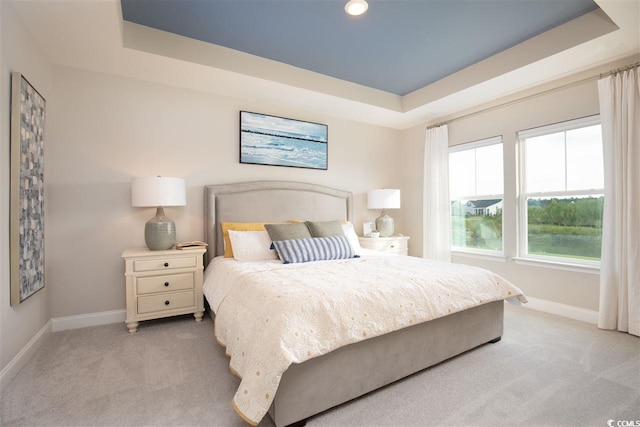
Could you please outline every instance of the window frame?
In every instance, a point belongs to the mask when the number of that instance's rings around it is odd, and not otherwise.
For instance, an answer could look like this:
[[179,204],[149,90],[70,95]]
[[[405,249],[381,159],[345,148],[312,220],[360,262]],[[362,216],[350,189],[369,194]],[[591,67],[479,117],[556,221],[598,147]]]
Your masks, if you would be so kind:
[[534,254],[530,254],[528,249],[528,198],[552,198],[590,196],[604,196],[604,188],[583,190],[547,191],[525,192],[526,162],[526,155],[524,147],[526,139],[563,132],[565,133],[564,149],[565,153],[565,185],[567,179],[566,132],[573,130],[597,125],[601,125],[600,115],[599,114],[524,130],[517,132],[518,166],[518,202],[517,227],[518,245],[518,259],[521,263],[536,262],[554,264],[570,267],[574,266],[592,269],[600,269],[601,260],[587,260],[573,257],[553,256]]
[[[455,200],[483,200],[502,199],[502,223],[501,244],[502,250],[497,250],[467,247],[454,246],[452,238],[450,248],[452,252],[485,257],[499,258],[506,259],[505,255],[504,210],[504,145],[503,136],[499,135],[455,145],[449,147],[449,156],[453,153],[477,149],[493,145],[501,145],[503,157],[502,160],[502,170],[503,182],[502,193],[498,194],[472,195],[465,195]],[[449,220],[451,223],[452,217],[451,212]],[[453,201],[450,193],[450,203]],[[452,226],[450,231],[453,232]],[[451,186],[449,190],[451,194]]]

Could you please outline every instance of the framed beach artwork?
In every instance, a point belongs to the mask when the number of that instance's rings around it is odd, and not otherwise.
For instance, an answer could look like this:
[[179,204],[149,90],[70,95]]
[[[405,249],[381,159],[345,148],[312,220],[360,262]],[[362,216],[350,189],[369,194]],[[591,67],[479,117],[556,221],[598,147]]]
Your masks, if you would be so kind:
[[327,170],[328,150],[328,129],[327,125],[273,116],[257,113],[240,111],[240,163],[294,167]]
[[19,304],[40,290],[44,288],[44,171],[43,166],[44,152],[45,100],[36,90],[20,73],[15,72],[11,73],[11,123],[10,174],[11,178],[10,203],[10,274],[11,292],[10,301],[12,306]]

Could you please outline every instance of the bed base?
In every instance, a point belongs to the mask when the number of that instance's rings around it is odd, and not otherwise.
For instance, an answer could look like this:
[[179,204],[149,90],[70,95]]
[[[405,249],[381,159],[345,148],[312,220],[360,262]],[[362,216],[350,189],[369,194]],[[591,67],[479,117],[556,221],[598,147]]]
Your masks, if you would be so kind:
[[346,346],[300,364],[294,364],[284,373],[269,413],[277,426],[304,425],[310,417],[389,384],[486,343],[500,341],[503,331],[504,301],[497,301],[367,340]]
[[[300,364],[294,364],[284,373],[269,413],[278,427],[301,422],[310,417],[488,342],[495,342],[500,339],[503,329],[503,301],[498,301],[344,347]],[[245,222],[263,221],[284,222],[293,219],[316,220],[352,220],[353,196],[351,192],[307,183],[276,181],[260,181],[205,186],[205,239],[209,245],[207,263],[212,257],[224,253],[220,221]]]

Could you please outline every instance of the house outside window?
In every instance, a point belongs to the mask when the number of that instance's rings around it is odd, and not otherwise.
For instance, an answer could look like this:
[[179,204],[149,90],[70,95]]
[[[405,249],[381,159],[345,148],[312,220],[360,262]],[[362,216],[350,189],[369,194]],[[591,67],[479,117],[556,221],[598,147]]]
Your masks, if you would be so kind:
[[452,249],[455,251],[472,252],[488,254],[502,254],[503,250],[502,214],[503,208],[503,149],[501,136],[459,145],[450,148],[449,159],[449,174],[451,206],[451,233]]
[[539,260],[598,266],[600,258],[602,231],[602,216],[604,200],[604,179],[601,129],[599,115],[518,132],[518,146],[520,154],[519,235],[519,251],[521,257]]

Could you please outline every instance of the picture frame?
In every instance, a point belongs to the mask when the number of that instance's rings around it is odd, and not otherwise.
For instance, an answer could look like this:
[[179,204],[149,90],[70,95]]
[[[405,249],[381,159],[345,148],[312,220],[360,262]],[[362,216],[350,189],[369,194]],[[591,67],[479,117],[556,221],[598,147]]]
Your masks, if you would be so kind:
[[10,138],[10,239],[10,305],[16,306],[45,287],[44,268],[44,139],[46,100],[19,72],[11,72],[11,115]]
[[328,170],[328,125],[310,122],[245,111],[240,111],[240,163]]
[[363,222],[363,236],[366,237],[371,237],[371,233],[375,228],[375,222],[371,221],[367,222]]

